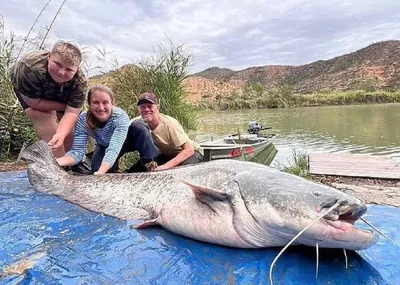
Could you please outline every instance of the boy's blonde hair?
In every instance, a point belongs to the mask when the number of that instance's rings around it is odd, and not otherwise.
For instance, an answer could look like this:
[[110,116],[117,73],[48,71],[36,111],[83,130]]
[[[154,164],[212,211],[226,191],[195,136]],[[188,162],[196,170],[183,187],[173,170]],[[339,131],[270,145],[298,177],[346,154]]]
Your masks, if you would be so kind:
[[79,48],[75,45],[71,43],[63,41],[57,41],[59,42],[55,43],[52,49],[51,54],[57,54],[63,59],[73,64],[75,64],[79,66],[82,60],[82,54]]

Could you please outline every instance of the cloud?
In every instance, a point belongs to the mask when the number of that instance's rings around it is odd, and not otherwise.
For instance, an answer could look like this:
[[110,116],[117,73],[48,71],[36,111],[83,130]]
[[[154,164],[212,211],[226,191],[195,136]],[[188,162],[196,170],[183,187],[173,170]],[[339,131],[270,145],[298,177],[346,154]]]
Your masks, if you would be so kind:
[[[51,31],[48,43],[60,38],[78,42],[84,46],[105,48],[120,60],[121,64],[137,62],[141,57],[152,54],[154,46],[160,43],[167,43],[169,38],[176,45],[183,44],[190,49],[194,57],[194,66],[191,71],[199,71],[212,66],[224,67],[237,70],[249,67],[273,64],[298,65],[322,59],[327,59],[357,50],[377,41],[400,38],[400,23],[396,14],[400,9],[400,2],[392,0],[383,1],[367,0],[328,0],[324,1],[308,0],[267,1],[263,0],[222,0],[218,1],[210,0],[135,0],[68,0],[64,6]],[[9,0],[0,2],[0,12],[5,19],[6,32],[13,31],[24,37],[47,0]],[[62,1],[51,1],[41,17],[33,34],[34,37],[41,32],[49,25]]]

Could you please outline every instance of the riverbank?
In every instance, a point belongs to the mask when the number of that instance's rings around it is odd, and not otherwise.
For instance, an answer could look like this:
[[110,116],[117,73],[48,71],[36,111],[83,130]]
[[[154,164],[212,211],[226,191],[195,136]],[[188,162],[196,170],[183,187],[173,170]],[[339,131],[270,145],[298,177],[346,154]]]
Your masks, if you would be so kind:
[[202,98],[202,100],[193,103],[196,109],[201,110],[233,110],[256,109],[272,109],[277,108],[300,107],[333,106],[354,105],[371,104],[396,103],[400,103],[400,90],[387,91],[383,90],[363,90],[341,91],[334,91],[328,90],[316,92],[308,94],[295,94],[292,90],[280,89],[275,89],[262,93],[252,92],[240,96],[236,93],[232,93],[231,95],[214,97],[210,96]]
[[27,162],[22,161],[18,163],[14,162],[0,162],[0,172],[20,171],[24,170],[27,168],[28,164]]
[[327,176],[321,176],[313,175],[313,180],[335,188],[347,193],[355,196],[361,199],[368,204],[387,205],[389,206],[400,207],[400,180],[382,179],[373,179],[349,177]]

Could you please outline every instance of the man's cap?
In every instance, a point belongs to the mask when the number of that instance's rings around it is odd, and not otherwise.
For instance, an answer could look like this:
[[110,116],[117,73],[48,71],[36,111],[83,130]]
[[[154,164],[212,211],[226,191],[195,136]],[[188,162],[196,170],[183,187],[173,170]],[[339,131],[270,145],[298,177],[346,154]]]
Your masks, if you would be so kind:
[[144,103],[148,102],[154,104],[159,104],[158,98],[157,97],[154,93],[148,92],[141,94],[138,99],[137,106],[138,106]]

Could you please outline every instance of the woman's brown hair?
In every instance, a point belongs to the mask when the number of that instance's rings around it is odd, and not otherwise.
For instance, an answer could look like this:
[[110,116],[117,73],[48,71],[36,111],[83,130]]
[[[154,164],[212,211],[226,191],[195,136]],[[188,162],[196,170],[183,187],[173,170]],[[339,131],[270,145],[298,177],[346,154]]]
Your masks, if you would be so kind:
[[109,94],[112,104],[115,105],[115,97],[112,91],[107,87],[100,85],[96,86],[94,86],[89,89],[87,99],[88,108],[87,113],[86,123],[88,127],[89,131],[93,133],[97,127],[100,127],[103,123],[101,122],[95,117],[90,108],[90,103],[92,99],[92,94],[97,91],[105,92],[105,93]]

